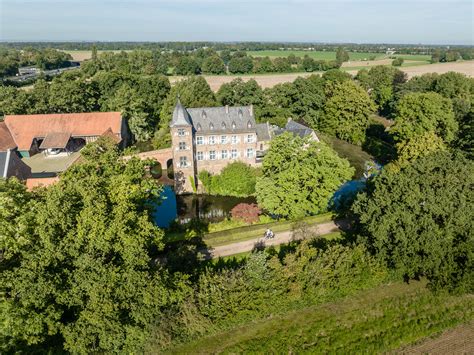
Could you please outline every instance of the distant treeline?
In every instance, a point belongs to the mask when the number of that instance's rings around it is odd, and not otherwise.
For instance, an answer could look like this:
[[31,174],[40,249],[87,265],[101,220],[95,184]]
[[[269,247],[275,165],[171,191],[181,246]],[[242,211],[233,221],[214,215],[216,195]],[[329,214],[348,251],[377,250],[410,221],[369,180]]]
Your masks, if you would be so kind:
[[305,49],[335,51],[342,46],[346,50],[352,52],[365,52],[384,53],[389,49],[394,50],[398,53],[403,54],[432,54],[434,50],[438,49],[442,50],[453,49],[459,51],[472,50],[472,46],[421,45],[395,44],[366,44],[346,43],[336,44],[320,43],[298,42],[6,42],[1,45],[10,48],[23,48],[27,46],[37,48],[53,48],[65,50],[92,50],[94,45],[99,50],[130,50],[139,49],[162,50],[185,51],[191,51],[203,48],[212,48],[218,51],[224,50],[239,51],[245,50],[252,51],[264,50],[299,49]]
[[284,57],[271,58],[267,57],[251,57],[244,51],[235,51],[225,50],[217,52],[214,48],[200,48],[191,52],[167,52],[144,50],[134,50],[130,52],[122,51],[118,53],[110,52],[97,53],[96,49],[92,49],[92,59],[83,63],[83,70],[90,75],[102,70],[117,70],[137,74],[191,75],[200,74],[236,74],[259,73],[315,71],[324,71],[340,67],[343,61],[348,60],[347,52],[340,49],[336,60],[315,60],[306,56],[302,58],[291,55]]

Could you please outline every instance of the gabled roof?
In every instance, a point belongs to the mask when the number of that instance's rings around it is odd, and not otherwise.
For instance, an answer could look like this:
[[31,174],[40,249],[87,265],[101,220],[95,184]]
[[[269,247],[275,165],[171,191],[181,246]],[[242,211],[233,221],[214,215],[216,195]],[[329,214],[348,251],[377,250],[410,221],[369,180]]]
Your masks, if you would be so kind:
[[173,112],[172,119],[170,126],[170,127],[183,126],[188,126],[192,125],[189,115],[186,109],[181,103],[180,99],[178,98]]
[[296,135],[298,135],[303,138],[304,137],[312,134],[314,131],[308,127],[301,124],[292,120],[288,121],[285,127],[285,130],[291,132]]
[[0,152],[3,151],[7,151],[8,149],[12,149],[16,147],[17,146],[13,139],[9,130],[5,123],[6,122],[0,122]]
[[317,137],[315,131],[310,128],[306,126],[294,121],[290,119],[287,123],[285,127],[286,128],[282,128],[274,126],[273,131],[275,135],[279,135],[284,133],[285,132],[289,132],[293,134],[302,138],[309,136],[313,136],[313,138],[317,141],[319,141],[319,138]]
[[90,113],[52,114],[24,115],[9,115],[5,116],[5,123],[19,150],[29,150],[34,138],[45,138],[50,132],[58,132],[69,133],[72,137],[83,136],[99,136],[105,132],[109,127],[114,134],[121,136],[122,122],[121,112],[93,112]]

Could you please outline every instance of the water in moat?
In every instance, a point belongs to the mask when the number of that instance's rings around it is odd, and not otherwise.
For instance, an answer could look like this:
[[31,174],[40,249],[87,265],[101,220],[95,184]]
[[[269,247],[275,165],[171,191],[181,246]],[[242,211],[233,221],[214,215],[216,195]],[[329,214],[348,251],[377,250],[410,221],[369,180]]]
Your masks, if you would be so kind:
[[244,198],[224,196],[198,195],[189,194],[187,195],[176,195],[171,186],[165,186],[162,195],[162,202],[156,209],[154,213],[154,219],[156,224],[160,227],[168,227],[176,218],[178,222],[185,223],[193,219],[198,219],[210,222],[218,222],[230,216],[230,212],[238,203],[256,203],[255,197],[248,197]]

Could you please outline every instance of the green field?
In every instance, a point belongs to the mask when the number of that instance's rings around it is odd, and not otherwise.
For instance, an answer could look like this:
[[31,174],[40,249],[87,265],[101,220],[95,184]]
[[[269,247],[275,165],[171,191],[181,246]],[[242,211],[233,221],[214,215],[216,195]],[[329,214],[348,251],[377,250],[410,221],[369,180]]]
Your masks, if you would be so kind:
[[427,289],[425,281],[413,281],[408,284],[400,282],[381,286],[357,294],[336,302],[305,308],[282,315],[275,315],[269,318],[248,324],[171,349],[170,353],[180,354],[185,353],[254,353],[258,354],[273,353],[384,353],[418,341],[460,324],[468,323],[474,316],[474,295],[461,295],[433,294]]
[[[257,57],[264,57],[266,56],[275,58],[276,57],[286,57],[292,54],[298,57],[303,57],[306,55],[316,60],[336,60],[336,51],[314,51],[292,50],[265,50],[263,51],[248,51],[247,53],[252,56]],[[370,58],[375,56],[376,60],[384,59],[388,59],[390,57],[383,53],[357,52],[349,52],[350,60],[356,61],[365,60],[369,60]],[[431,57],[428,55],[399,55],[395,54],[394,56],[402,58],[406,60],[423,61],[429,61]]]

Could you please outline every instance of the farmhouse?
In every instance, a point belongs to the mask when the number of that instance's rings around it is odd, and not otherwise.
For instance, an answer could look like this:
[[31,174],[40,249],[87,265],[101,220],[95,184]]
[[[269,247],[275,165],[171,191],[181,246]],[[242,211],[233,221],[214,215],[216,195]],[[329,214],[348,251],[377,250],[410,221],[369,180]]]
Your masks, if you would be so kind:
[[53,177],[65,170],[79,158],[81,148],[88,143],[96,140],[99,136],[106,135],[112,136],[118,143],[125,145],[128,140],[128,133],[126,123],[119,112],[97,112],[93,113],[53,114],[25,115],[7,115],[2,123],[0,121],[0,167],[3,171],[2,177],[16,176],[21,179]]
[[205,170],[211,173],[219,173],[229,162],[240,161],[252,166],[259,166],[272,138],[286,131],[305,137],[309,136],[313,139],[318,140],[314,131],[307,127],[290,120],[284,129],[272,126],[267,123],[256,123],[254,113],[253,106],[185,108],[179,100],[175,107],[170,125],[172,138],[172,153],[174,165],[175,189],[177,193],[191,192],[199,185],[198,176],[199,172]]

